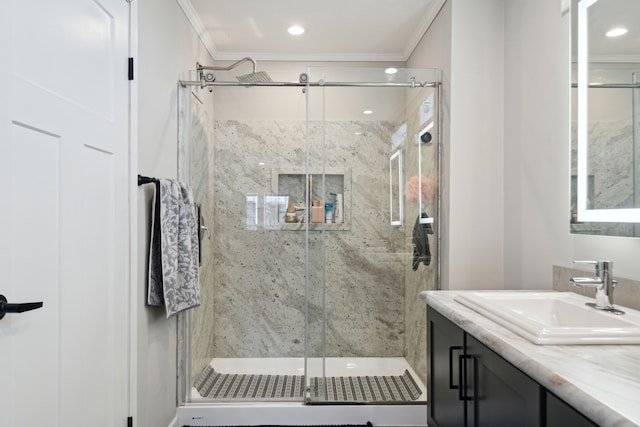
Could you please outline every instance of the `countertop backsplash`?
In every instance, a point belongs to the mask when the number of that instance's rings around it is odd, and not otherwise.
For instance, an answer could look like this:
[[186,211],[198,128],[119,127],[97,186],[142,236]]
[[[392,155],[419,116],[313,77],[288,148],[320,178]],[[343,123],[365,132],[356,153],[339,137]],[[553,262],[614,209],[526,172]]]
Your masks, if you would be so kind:
[[[569,291],[593,297],[595,297],[595,289],[580,288],[570,285],[570,277],[590,277],[595,276],[595,272],[593,268],[587,269],[579,269],[554,265],[553,268],[553,289],[557,291]],[[640,281],[622,278],[616,275],[614,270],[613,277],[618,283],[613,294],[613,304],[635,309],[640,311]]]

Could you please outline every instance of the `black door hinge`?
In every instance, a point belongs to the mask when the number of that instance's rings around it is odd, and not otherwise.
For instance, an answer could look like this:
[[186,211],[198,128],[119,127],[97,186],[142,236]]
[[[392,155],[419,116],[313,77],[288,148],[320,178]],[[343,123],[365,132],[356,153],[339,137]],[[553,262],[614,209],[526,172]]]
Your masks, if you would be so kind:
[[130,57],[129,59],[128,57],[128,80],[130,81],[134,80],[134,58]]
[[127,427],[133,427],[133,416],[132,418],[131,416],[127,418]]

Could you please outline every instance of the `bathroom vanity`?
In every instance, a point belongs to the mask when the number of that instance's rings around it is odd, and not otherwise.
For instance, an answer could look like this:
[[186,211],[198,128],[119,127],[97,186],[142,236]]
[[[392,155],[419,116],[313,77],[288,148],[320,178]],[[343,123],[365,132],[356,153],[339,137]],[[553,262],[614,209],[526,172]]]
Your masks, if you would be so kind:
[[455,300],[463,291],[427,291],[420,294],[427,304],[428,395],[429,408],[429,427],[470,426],[522,426],[541,427],[570,426],[574,427],[603,426],[640,426],[640,371],[637,366],[640,359],[640,345],[539,345],[528,340]]

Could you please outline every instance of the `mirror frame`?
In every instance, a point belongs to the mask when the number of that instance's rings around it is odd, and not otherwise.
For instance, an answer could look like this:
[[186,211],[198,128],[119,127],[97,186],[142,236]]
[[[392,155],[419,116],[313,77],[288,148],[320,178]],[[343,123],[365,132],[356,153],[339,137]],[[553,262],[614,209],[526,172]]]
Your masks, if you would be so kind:
[[578,94],[577,153],[577,209],[578,221],[585,222],[612,222],[635,223],[640,222],[640,208],[612,209],[587,209],[588,175],[587,161],[588,157],[588,89],[589,85],[588,78],[589,63],[588,52],[588,9],[599,0],[578,0],[578,7],[578,80],[577,84]]

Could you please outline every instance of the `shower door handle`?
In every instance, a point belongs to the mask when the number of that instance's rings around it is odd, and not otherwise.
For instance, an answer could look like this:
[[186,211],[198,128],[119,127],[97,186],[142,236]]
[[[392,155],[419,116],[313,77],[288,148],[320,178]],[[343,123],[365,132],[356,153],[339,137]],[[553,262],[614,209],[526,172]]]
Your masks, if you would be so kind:
[[8,313],[20,313],[43,307],[43,302],[17,303],[8,303],[4,295],[0,295],[0,320]]
[[211,233],[207,226],[203,225],[200,226],[201,233],[206,233],[209,240],[211,239]]

